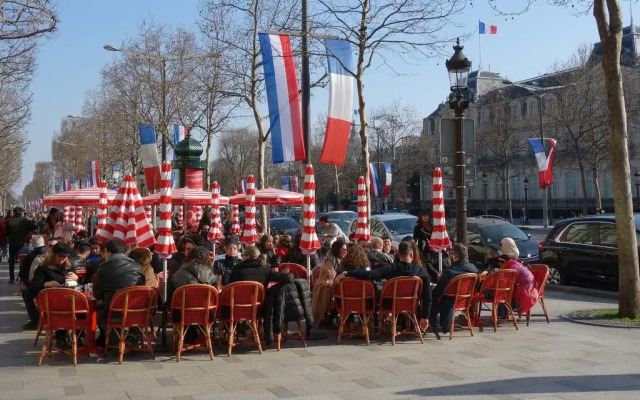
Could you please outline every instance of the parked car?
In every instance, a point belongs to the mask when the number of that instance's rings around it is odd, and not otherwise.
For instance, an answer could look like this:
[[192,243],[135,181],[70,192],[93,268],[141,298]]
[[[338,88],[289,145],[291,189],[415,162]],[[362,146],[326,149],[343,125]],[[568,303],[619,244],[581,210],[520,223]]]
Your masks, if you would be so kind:
[[292,218],[284,217],[282,218],[273,218],[269,220],[270,226],[270,231],[272,234],[277,232],[281,230],[285,230],[289,235],[293,235],[297,232],[301,225],[295,220]]
[[[480,217],[472,217],[467,219],[467,244],[469,257],[469,261],[481,270],[485,268],[486,262],[489,258],[497,257],[501,240],[506,237],[512,238],[518,247],[520,254],[519,260],[523,262],[532,263],[538,262],[539,258],[539,251],[538,244],[533,240],[518,227],[501,218],[495,218],[492,216],[484,216]],[[451,237],[455,239],[455,220],[451,220],[448,229]]]
[[[348,232],[349,226],[349,222],[346,221],[341,219],[336,219],[330,218],[329,221],[331,223],[335,223],[345,236],[349,236],[345,233]],[[319,222],[319,219],[316,219],[316,230],[318,237],[322,240],[324,232],[323,228],[322,227]]]
[[324,215],[328,216],[332,220],[338,220],[345,221],[348,226],[352,221],[357,219],[357,212],[345,210],[343,211],[334,211],[319,213],[316,216],[317,220],[318,218]]
[[[616,288],[618,284],[618,271],[617,238],[615,219],[615,215],[599,215],[562,220],[555,225],[541,244],[541,262],[549,266],[550,270],[549,284],[567,284],[572,282],[595,285],[607,288]],[[640,214],[634,217],[637,238],[640,244]]]
[[[387,236],[392,239],[392,244],[396,249],[402,239],[407,236],[412,236],[417,221],[417,217],[409,214],[401,213],[388,213],[386,214],[376,215],[371,217],[370,226],[370,232],[372,236],[382,237]],[[356,230],[357,220],[352,222],[349,228],[349,235]]]

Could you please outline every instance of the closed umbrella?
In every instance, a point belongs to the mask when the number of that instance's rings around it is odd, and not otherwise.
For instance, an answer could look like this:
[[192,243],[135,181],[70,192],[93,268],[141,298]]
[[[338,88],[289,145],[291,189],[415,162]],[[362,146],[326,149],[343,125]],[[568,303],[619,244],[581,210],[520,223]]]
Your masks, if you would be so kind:
[[145,211],[146,217],[148,221],[151,225],[153,225],[152,220],[152,206],[150,205],[146,205],[148,206],[143,206],[145,207]]
[[321,247],[316,233],[315,222],[315,189],[314,170],[313,166],[310,164],[306,166],[304,182],[304,196],[302,210],[302,235],[300,243],[300,248],[303,254],[307,255],[307,265],[308,273],[307,277],[310,281],[311,272],[310,259],[310,255],[316,252]]
[[83,208],[80,206],[76,206],[75,211],[75,229],[76,233],[85,230],[83,218]]
[[430,251],[434,252],[438,252],[439,266],[438,268],[439,274],[442,274],[442,251],[451,248],[451,242],[446,229],[445,214],[443,190],[442,173],[440,168],[435,168],[433,174],[432,208],[433,212],[432,234],[429,243]]
[[241,240],[243,244],[254,245],[258,240],[255,217],[256,213],[255,200],[255,179],[252,174],[247,178],[245,208],[245,217],[244,228]]
[[357,224],[355,233],[354,238],[356,241],[360,239],[370,240],[370,233],[368,220],[367,216],[367,212],[368,204],[367,206],[366,186],[364,177],[360,176],[358,179],[357,192]]
[[213,252],[215,258],[216,247],[216,243],[223,237],[222,232],[222,227],[220,219],[219,200],[219,186],[216,180],[212,185],[211,217],[211,223],[210,228],[208,234],[208,240],[213,243]]
[[239,219],[239,206],[237,205],[233,205],[232,225],[230,230],[231,234],[240,235],[242,231],[240,226]]
[[107,200],[107,186],[106,182],[102,181],[99,184],[100,191],[98,209],[97,216],[98,222],[96,234],[97,236],[103,230],[106,222],[107,216],[108,201]]

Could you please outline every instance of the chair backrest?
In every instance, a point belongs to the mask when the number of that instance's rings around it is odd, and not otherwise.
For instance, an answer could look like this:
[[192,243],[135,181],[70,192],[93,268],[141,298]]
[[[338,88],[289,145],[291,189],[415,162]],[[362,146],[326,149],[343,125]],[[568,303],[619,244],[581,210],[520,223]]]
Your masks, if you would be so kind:
[[115,293],[110,302],[109,310],[108,323],[124,327],[141,326],[149,326],[151,320],[152,312],[157,305],[158,291],[154,288],[143,286],[136,286],[123,289]]
[[454,301],[454,310],[457,311],[467,310],[471,303],[478,278],[478,275],[474,273],[464,273],[466,274],[461,274],[453,278],[447,285],[442,296],[452,297]]
[[306,279],[308,275],[307,269],[303,266],[299,264],[295,263],[280,263],[278,266],[279,271],[281,272],[286,269],[293,275],[294,279]]
[[422,278],[413,276],[399,276],[386,281],[382,288],[380,296],[380,311],[386,311],[396,313],[406,312],[415,313],[422,293],[423,283]]
[[217,289],[209,285],[203,284],[187,284],[176,289],[173,295],[171,303],[171,314],[172,322],[187,325],[195,324],[202,325],[207,325],[215,321],[215,315],[219,302],[219,295]]
[[345,278],[334,285],[334,298],[339,313],[371,313],[375,310],[375,287],[371,281],[355,279],[356,278]]
[[264,302],[265,292],[264,286],[261,283],[252,281],[238,281],[230,284],[224,287],[220,297],[220,307],[228,310],[228,314],[223,313],[223,318],[227,319],[238,320],[242,319],[255,320],[257,319],[258,312],[260,305]]
[[543,297],[549,275],[549,267],[544,264],[533,264],[529,266],[534,278],[535,282],[535,286],[538,290],[539,294],[539,297]]
[[493,304],[503,303],[510,303],[512,298],[514,285],[517,278],[517,271],[510,269],[501,269],[487,276],[481,288],[481,293],[485,294],[485,290],[489,290],[493,291],[493,298],[492,300]]
[[78,321],[78,316],[83,315],[81,319],[86,323],[88,319],[89,305],[86,296],[82,293],[73,289],[65,288],[49,288],[41,290],[37,297],[37,301],[42,321],[49,329],[60,329],[75,330],[77,326],[81,325]]

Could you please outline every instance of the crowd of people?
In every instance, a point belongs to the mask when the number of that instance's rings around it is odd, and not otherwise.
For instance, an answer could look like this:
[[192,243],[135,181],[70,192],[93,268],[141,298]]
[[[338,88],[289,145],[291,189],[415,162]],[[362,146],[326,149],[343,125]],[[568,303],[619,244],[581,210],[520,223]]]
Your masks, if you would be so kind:
[[[142,285],[158,287],[162,263],[152,248],[129,248],[116,239],[100,244],[91,231],[79,231],[70,238],[57,236],[61,214],[53,208],[44,219],[40,214],[24,215],[22,209],[16,208],[0,221],[0,241],[8,243],[10,283],[18,282],[29,319],[22,329],[37,329],[39,316],[34,300],[42,289],[93,283],[93,295],[97,301],[97,313],[100,335],[95,342],[99,347],[106,339],[104,335],[109,302],[116,292],[128,287]],[[395,248],[388,237],[373,237],[369,240],[350,240],[339,230],[333,230],[328,220],[319,219],[324,228],[324,247],[310,258],[310,263],[316,277],[313,288],[308,288],[311,307],[309,318],[322,327],[335,327],[335,310],[332,306],[333,286],[346,277],[373,281],[379,291],[384,281],[399,276],[417,276],[423,280],[419,318],[420,330],[436,329],[438,322],[444,332],[449,331],[453,310],[451,298],[441,297],[447,285],[455,276],[464,273],[481,273],[468,260],[467,248],[462,244],[456,244],[444,258],[444,269],[440,275],[437,266],[437,256],[428,249],[431,230],[428,213],[422,212],[419,217],[413,236],[406,236]],[[301,233],[291,236],[282,231],[262,235],[256,245],[242,245],[238,237],[227,232],[220,248],[221,255],[214,261],[211,243],[207,241],[208,224],[206,211],[203,220],[182,232],[177,239],[177,250],[168,261],[168,292],[167,301],[178,287],[189,284],[205,284],[221,288],[237,281],[256,281],[269,288],[292,284],[294,280],[289,271],[278,268],[281,263],[294,263],[306,265],[306,257],[300,249]],[[503,238],[500,254],[496,261],[498,268],[514,269],[518,272],[514,301],[516,308],[523,297],[530,293],[534,285],[533,274],[518,259],[518,248],[512,238]],[[68,338],[62,333],[55,338],[59,347],[69,347]],[[16,278],[14,271],[20,254],[24,254]]]

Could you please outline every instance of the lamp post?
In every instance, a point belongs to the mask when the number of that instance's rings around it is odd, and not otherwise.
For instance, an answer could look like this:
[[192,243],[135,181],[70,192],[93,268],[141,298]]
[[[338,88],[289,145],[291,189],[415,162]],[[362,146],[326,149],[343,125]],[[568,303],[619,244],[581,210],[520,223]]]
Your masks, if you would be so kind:
[[488,216],[488,208],[487,195],[488,177],[486,173],[487,172],[483,172],[482,176],[482,183],[484,191],[484,214]]
[[145,177],[143,169],[140,169],[138,174],[140,191],[140,195],[144,197],[146,194],[145,192],[144,194],[145,184]]
[[529,182],[528,177],[525,177],[523,183],[524,181],[524,187],[525,203],[524,222],[525,226],[527,224],[528,218],[528,192],[529,186],[528,188]]
[[640,171],[638,170],[636,170],[634,174],[635,179],[636,193],[636,197],[638,200],[636,201],[640,202]]
[[455,115],[456,137],[455,143],[456,151],[455,185],[456,187],[456,242],[466,244],[467,220],[467,203],[465,181],[465,156],[464,147],[463,124],[464,111],[469,107],[469,101],[465,98],[468,94],[469,90],[467,83],[469,72],[471,68],[471,63],[462,52],[463,48],[460,44],[459,39],[457,39],[452,57],[445,63],[448,70],[452,94],[449,105],[454,111]]

